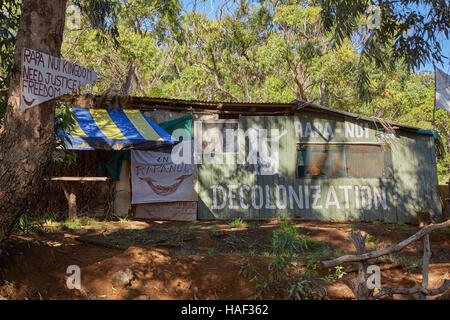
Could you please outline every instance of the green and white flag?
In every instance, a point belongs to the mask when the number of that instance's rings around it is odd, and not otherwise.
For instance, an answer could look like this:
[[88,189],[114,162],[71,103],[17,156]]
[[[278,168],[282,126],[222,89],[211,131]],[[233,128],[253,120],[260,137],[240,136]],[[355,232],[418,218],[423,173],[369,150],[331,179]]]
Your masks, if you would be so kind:
[[439,68],[435,68],[435,85],[436,89],[435,94],[435,106],[450,112],[450,75],[445,73],[441,70]]

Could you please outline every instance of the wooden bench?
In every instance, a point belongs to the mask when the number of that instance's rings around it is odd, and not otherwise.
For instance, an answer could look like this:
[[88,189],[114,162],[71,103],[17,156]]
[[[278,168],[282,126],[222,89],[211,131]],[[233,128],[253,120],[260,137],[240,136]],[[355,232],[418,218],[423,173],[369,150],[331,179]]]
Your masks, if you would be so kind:
[[[77,215],[76,190],[76,183],[97,182],[109,182],[111,179],[108,177],[52,177],[50,178],[46,178],[43,180],[50,181],[57,181],[62,188],[64,192],[66,198],[68,202],[68,218],[71,219],[75,218]],[[111,202],[110,188],[111,190],[111,184],[109,184],[108,192],[107,190],[105,198],[106,204]],[[111,213],[104,209],[105,216],[107,216]],[[109,208],[112,206],[106,206]]]

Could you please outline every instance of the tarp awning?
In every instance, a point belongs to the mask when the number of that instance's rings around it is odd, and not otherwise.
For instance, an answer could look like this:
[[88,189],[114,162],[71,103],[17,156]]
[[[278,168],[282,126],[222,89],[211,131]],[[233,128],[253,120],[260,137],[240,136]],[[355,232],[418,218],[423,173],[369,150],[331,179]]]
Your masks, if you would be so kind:
[[178,129],[184,129],[189,135],[189,139],[192,139],[193,135],[193,118],[194,118],[193,114],[190,114],[185,116],[168,121],[160,123],[158,125],[165,130],[170,134],[173,134],[174,131]]
[[69,134],[68,139],[71,143],[67,143],[67,149],[78,150],[105,150],[140,149],[149,149],[176,144],[178,141],[147,117],[140,110],[130,109],[95,109],[73,108],[72,111],[76,118],[76,124],[74,130]]

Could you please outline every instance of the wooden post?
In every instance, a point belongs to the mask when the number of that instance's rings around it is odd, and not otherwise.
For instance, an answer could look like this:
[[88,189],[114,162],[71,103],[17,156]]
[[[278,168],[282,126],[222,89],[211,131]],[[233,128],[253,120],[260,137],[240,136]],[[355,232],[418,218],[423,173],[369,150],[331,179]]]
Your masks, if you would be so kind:
[[111,219],[112,216],[114,212],[114,202],[113,204],[114,198],[115,188],[116,182],[112,181],[113,180],[108,180],[107,182],[107,186],[105,196],[104,213],[106,221],[107,220]]
[[[58,181],[63,190],[65,195],[68,202],[68,218],[73,219],[77,217],[76,191],[77,190],[76,183],[95,182],[99,182],[101,181],[106,182],[110,181],[108,177],[54,177],[45,180]],[[110,212],[111,210],[107,205],[105,212]],[[105,196],[110,197],[108,194]],[[112,192],[109,189],[108,192]]]
[[[366,300],[370,298],[373,294],[373,290],[368,289],[366,284],[367,276],[366,272],[367,268],[367,262],[363,261],[358,263],[358,275],[356,279],[345,282],[350,288],[353,292],[357,300]],[[360,230],[356,230],[349,233],[349,237],[352,241],[356,249],[356,255],[361,255],[367,253],[365,242],[367,235],[362,236]]]
[[[428,281],[429,265],[431,254],[429,235],[430,234],[426,234],[424,237],[423,241],[424,245],[423,268],[422,277],[422,282],[421,284],[424,289],[428,289]],[[418,293],[418,297],[421,301],[426,299],[426,295],[424,293],[420,292]]]
[[[432,254],[431,251],[429,234],[427,233],[423,238],[423,244],[424,252],[423,257],[422,278],[421,286],[425,289],[428,289],[428,280],[429,268],[430,258]],[[426,296],[423,292],[419,292],[418,295],[418,299],[421,300],[426,300]],[[424,221],[422,226],[420,227],[423,227],[431,223],[430,219],[429,221]]]
[[68,220],[72,220],[77,217],[77,210],[76,197],[74,185],[69,182],[60,181],[60,184],[64,192],[66,198],[68,202]]
[[[429,265],[431,254],[430,243],[429,234],[426,234],[423,239],[424,249],[423,261],[422,282],[421,284],[424,289],[428,289],[428,281]],[[421,292],[419,292],[418,297],[421,301],[426,299],[426,295]]]

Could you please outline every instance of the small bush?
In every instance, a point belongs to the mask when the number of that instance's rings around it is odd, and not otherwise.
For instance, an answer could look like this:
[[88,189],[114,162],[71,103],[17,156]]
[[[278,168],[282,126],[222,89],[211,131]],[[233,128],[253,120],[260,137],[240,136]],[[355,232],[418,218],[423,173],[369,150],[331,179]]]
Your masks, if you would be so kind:
[[121,223],[127,223],[133,221],[127,216],[123,217],[118,215],[114,215],[110,218],[112,218],[112,220],[117,221]]
[[303,269],[303,276],[291,285],[288,294],[288,298],[296,300],[311,300],[309,299],[318,300],[325,299],[327,295],[327,290],[320,284],[320,280],[326,280],[319,277],[317,270],[317,264],[313,263],[308,263]]
[[367,236],[365,240],[366,244],[370,244],[371,243],[375,244],[375,238],[371,236]]
[[[326,280],[319,277],[317,270],[317,264],[313,263],[309,263],[306,267],[299,267],[299,263],[294,263],[291,261],[293,257],[298,257],[299,252],[305,254],[304,250],[315,248],[321,249],[308,253],[309,256],[314,254],[314,258],[330,255],[330,251],[324,242],[314,240],[307,236],[298,234],[296,229],[296,225],[286,218],[281,221],[279,230],[273,231],[272,248],[271,252],[265,251],[263,256],[272,256],[268,268],[269,273],[267,277],[260,274],[252,263],[247,261],[241,261],[239,273],[250,281],[255,283],[256,291],[249,299],[262,299],[264,294],[270,290],[283,288],[290,299],[323,299],[327,293],[321,282]],[[336,272],[340,275],[344,271],[340,270]]]
[[280,229],[273,231],[272,250],[274,255],[279,256],[291,256],[295,253],[300,252],[302,243],[296,229],[296,225],[290,222],[284,218],[280,225]]
[[240,269],[238,273],[240,275],[244,276],[246,279],[251,280],[260,275],[257,270],[256,267],[253,262],[243,259],[239,262],[240,266]]
[[33,225],[32,220],[29,213],[27,212],[20,216],[15,225],[14,224],[13,232],[16,233],[25,233],[28,231],[33,229]]
[[66,220],[60,223],[61,228],[72,230],[77,230],[82,228],[82,226],[79,220],[75,219],[76,220]]
[[240,218],[238,218],[234,220],[229,223],[228,222],[229,227],[234,228],[244,227],[248,227],[248,224]]
[[47,232],[51,230],[51,228],[44,228],[43,223],[43,219],[41,218],[35,219],[37,218],[33,218],[31,213],[28,209],[27,212],[21,215],[17,221],[16,222],[13,228],[13,233],[26,233],[30,231],[35,232]]
[[295,224],[284,218],[280,225],[280,229],[273,231],[272,249],[273,255],[287,256],[291,257],[301,252],[305,256],[305,251],[313,248],[318,249],[322,249],[326,247],[323,242],[312,239],[307,235],[302,235],[297,233],[296,226]]
[[59,213],[55,212],[46,212],[44,215],[43,219],[45,223],[48,223],[57,222],[60,216]]

